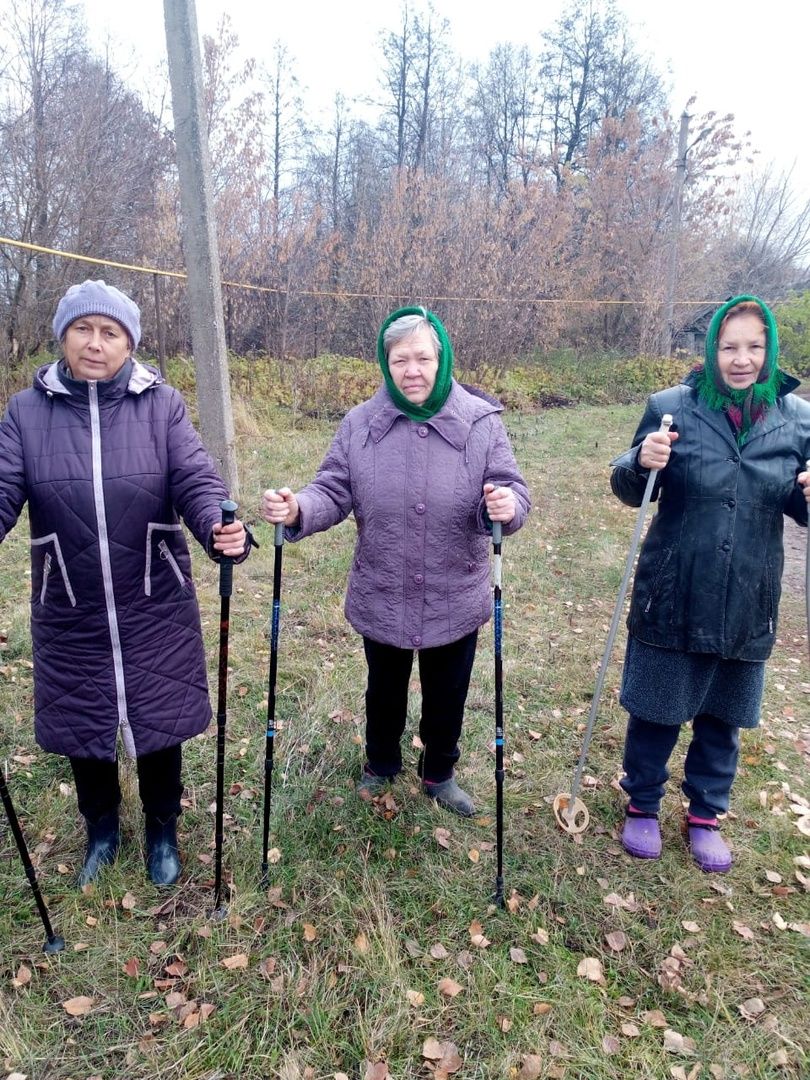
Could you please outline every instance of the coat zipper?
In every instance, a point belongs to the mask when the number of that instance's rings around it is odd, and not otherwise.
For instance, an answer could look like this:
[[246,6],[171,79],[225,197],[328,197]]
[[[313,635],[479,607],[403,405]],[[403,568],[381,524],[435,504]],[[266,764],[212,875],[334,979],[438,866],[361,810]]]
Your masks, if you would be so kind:
[[46,551],[43,564],[43,575],[40,599],[40,604],[44,606],[47,590],[48,579],[51,571],[52,560],[50,553]]
[[98,389],[96,381],[87,381],[90,408],[93,488],[105,600],[111,643],[115,677],[119,726],[125,750],[130,757],[136,757],[134,740],[128,718],[122,653],[113,584],[103,485],[100,421],[98,402]]
[[659,567],[651,587],[649,597],[644,609],[645,614],[649,613],[659,585],[660,579],[671,557],[673,549],[671,548],[666,551],[664,559]]
[[185,580],[181,570],[176,560],[168,546],[165,539],[162,539],[157,546],[162,560],[167,561],[173,570],[176,577],[181,587],[185,587]]

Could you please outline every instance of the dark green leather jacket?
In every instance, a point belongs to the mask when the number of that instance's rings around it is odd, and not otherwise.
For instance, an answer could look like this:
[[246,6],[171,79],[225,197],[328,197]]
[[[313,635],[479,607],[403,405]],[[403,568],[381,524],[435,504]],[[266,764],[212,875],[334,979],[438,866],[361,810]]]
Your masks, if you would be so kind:
[[710,411],[698,397],[691,373],[682,384],[651,395],[633,441],[633,447],[612,462],[611,486],[615,494],[629,506],[640,506],[649,472],[637,464],[638,447],[648,433],[659,429],[663,414],[671,412],[679,439],[673,444],[670,462],[659,475],[652,495],[659,503],[639,556],[627,629],[640,640],[660,647],[750,661],[763,661],[770,655],[775,637],[783,564],[783,514],[806,527],[808,522],[807,503],[796,478],[810,456],[810,404],[790,393],[799,383],[787,376],[776,402],[752,429],[744,446],[739,448],[726,414]]

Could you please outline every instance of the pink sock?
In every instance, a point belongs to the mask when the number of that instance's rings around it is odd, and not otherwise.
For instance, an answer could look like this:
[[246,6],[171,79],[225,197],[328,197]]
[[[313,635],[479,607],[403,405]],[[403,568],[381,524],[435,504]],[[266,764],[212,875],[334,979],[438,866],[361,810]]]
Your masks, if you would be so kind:
[[717,825],[717,817],[709,818],[702,818],[690,813],[688,815],[688,824],[715,826]]

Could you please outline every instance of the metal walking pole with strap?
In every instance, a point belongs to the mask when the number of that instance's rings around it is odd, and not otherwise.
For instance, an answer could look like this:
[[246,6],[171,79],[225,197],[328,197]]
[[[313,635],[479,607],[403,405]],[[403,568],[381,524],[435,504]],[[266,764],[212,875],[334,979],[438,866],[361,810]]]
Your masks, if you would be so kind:
[[493,521],[492,528],[493,560],[493,617],[494,639],[495,702],[496,810],[496,849],[497,865],[494,901],[500,907],[505,907],[503,871],[503,805],[504,759],[503,692],[502,663],[502,523]]
[[48,910],[40,890],[35,869],[32,863],[7,785],[3,769],[0,767],[0,794],[8,821],[22,861],[25,873],[34,896],[37,908],[45,930],[47,939],[43,948],[46,953],[51,954],[63,951],[65,947],[64,939],[54,933],[50,920]]
[[[233,560],[230,556],[221,555],[220,559],[219,592],[221,602],[218,671],[216,778],[215,833],[215,873],[213,918],[222,919],[228,911],[221,903],[223,846],[224,840],[224,771],[227,700],[228,654],[230,613],[230,598],[232,594]],[[220,503],[222,514],[221,522],[223,526],[233,523],[238,505],[229,499]]]
[[[589,816],[586,806],[578,797],[579,790],[608,667],[611,657],[642,532],[659,469],[650,469],[639,510],[612,619],[595,686],[588,720],[578,763],[569,793],[559,793],[554,799],[553,810],[556,821],[564,831],[574,834],[583,832],[587,828]],[[658,432],[668,433],[674,418],[665,413]]]
[[284,536],[284,524],[276,524],[274,535],[274,561],[272,615],[271,620],[266,739],[265,744],[265,774],[262,861],[262,886],[266,887],[268,883],[268,855],[273,763],[274,759],[276,688],[280,615],[281,580]]

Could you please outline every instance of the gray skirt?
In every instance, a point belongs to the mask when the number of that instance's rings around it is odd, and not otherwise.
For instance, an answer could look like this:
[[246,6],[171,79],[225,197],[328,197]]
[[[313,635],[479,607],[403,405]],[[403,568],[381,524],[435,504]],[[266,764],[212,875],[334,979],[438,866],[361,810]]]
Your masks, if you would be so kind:
[[743,728],[755,728],[759,725],[764,682],[764,663],[721,658],[715,655],[668,650],[647,644],[629,635],[623,671],[620,702],[629,713],[648,722],[670,725],[679,725],[689,722],[695,715],[708,714],[732,726]]

